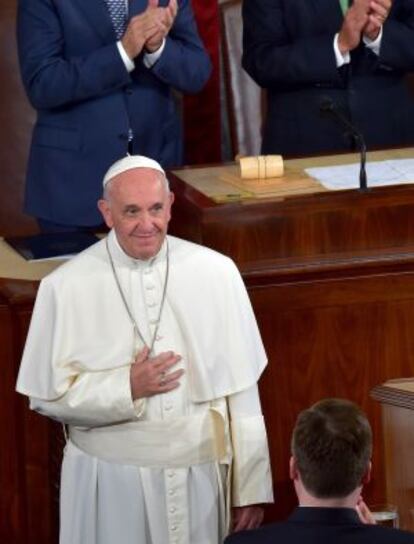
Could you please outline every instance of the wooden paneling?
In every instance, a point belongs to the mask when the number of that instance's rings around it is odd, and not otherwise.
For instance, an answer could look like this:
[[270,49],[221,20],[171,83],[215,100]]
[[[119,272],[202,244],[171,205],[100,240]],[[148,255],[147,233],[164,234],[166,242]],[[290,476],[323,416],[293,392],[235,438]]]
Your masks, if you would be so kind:
[[387,502],[397,506],[399,515],[400,527],[414,532],[414,471],[413,462],[414,440],[414,379],[405,381],[401,380],[393,383],[385,383],[374,388],[372,392],[373,398],[381,403],[383,418],[383,432],[385,451],[384,465],[386,478]]
[[1,367],[0,394],[1,403],[0,418],[0,442],[2,446],[0,458],[0,542],[14,542],[18,544],[23,544],[24,541],[22,537],[26,529],[25,522],[25,509],[26,505],[24,492],[25,486],[24,475],[21,469],[24,453],[21,442],[21,438],[17,424],[18,399],[14,393],[15,373],[15,363],[13,355],[13,334],[11,314],[7,301],[0,296],[0,355]]
[[278,499],[268,513],[269,519],[284,518],[296,502],[288,472],[289,445],[290,435],[298,412],[312,403],[326,397],[348,398],[358,403],[368,415],[374,432],[373,478],[364,495],[369,503],[383,502],[385,495],[385,476],[380,411],[368,395],[371,388],[387,379],[413,375],[414,338],[411,331],[414,317],[414,273],[402,275],[384,273],[377,276],[359,276],[343,278],[324,278],[310,282],[297,279],[290,284],[273,277],[270,283],[257,285],[246,276],[249,291],[269,358],[269,365],[260,383],[262,403],[268,430],[275,488]]
[[[59,480],[59,464],[61,456],[61,430],[60,426],[29,410],[26,398],[14,392],[19,363],[29,323],[37,286],[34,282],[0,280],[0,295],[4,303],[0,307],[1,344],[6,356],[1,358],[2,366],[2,379],[0,387],[1,400],[0,421],[0,443],[9,445],[2,449],[0,468],[0,481],[4,481],[0,495],[0,535],[4,535],[1,542],[52,544],[57,543],[58,520],[58,507],[56,490]],[[2,504],[4,498],[4,516]],[[4,395],[1,387],[5,389]]]
[[1,0],[0,5],[0,156],[1,171],[0,188],[0,236],[33,233],[37,228],[34,221],[22,212],[25,175],[29,144],[34,118],[34,113],[27,100],[20,79],[17,56],[15,23],[17,0]]

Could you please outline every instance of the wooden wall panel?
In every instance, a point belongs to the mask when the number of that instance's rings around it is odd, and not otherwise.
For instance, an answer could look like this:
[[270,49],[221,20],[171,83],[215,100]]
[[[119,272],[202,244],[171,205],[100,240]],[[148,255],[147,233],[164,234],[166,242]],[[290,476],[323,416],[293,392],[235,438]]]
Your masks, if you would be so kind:
[[23,536],[26,531],[26,525],[25,516],[26,506],[24,490],[25,486],[24,473],[20,470],[23,465],[24,453],[22,446],[20,431],[16,424],[18,407],[17,397],[14,393],[15,373],[15,367],[13,357],[13,345],[11,341],[13,337],[11,313],[6,300],[0,298],[0,355],[1,369],[0,392],[1,405],[0,416],[0,442],[1,446],[0,469],[0,541],[20,544],[24,542]]
[[268,429],[274,481],[277,499],[275,506],[268,509],[268,519],[280,519],[286,516],[296,503],[288,472],[289,446],[290,436],[298,412],[324,397],[340,397],[354,400],[368,414],[374,433],[373,480],[364,493],[368,503],[384,502],[386,492],[380,406],[369,398],[369,392],[376,385],[388,379],[414,376],[412,323],[414,319],[414,273],[400,275],[386,274],[371,277],[325,278],[318,282],[298,281],[287,283],[273,279],[266,285],[255,285],[255,281],[245,277],[269,358],[269,365],[260,383],[262,405]]
[[372,398],[379,402],[382,408],[385,457],[387,498],[387,503],[396,505],[398,511],[400,528],[414,531],[414,466],[412,461],[414,446],[414,378],[388,381],[374,388],[371,392]]
[[413,462],[414,440],[414,419],[413,409],[384,404],[382,408],[385,452],[385,460],[387,471],[387,498],[390,503],[398,506],[400,527],[414,532],[414,477]]
[[15,234],[26,234],[35,232],[37,228],[34,221],[22,212],[25,173],[30,137],[34,120],[34,112],[31,108],[24,93],[19,74],[15,33],[15,24],[17,0],[1,0],[0,5],[0,151],[1,174],[0,179],[0,236]]
[[61,426],[29,410],[27,398],[14,392],[18,369],[31,315],[32,307],[38,284],[30,282],[0,280],[0,317],[0,333],[1,347],[2,381],[0,381],[1,408],[0,413],[0,439],[2,444],[7,444],[0,457],[0,484],[5,483],[0,494],[0,530],[1,542],[44,544],[56,544],[58,540],[58,506],[57,497],[62,447],[62,433]]

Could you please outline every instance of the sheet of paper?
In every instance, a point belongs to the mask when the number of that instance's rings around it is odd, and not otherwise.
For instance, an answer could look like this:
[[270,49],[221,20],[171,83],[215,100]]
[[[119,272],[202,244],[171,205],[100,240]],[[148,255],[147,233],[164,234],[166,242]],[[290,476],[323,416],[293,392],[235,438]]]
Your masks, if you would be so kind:
[[[374,187],[388,185],[407,184],[414,183],[414,159],[400,159],[372,162],[367,162],[366,167],[368,186]],[[352,163],[354,164],[324,167],[318,167],[305,169],[306,173],[316,179],[326,188],[330,190],[339,190],[350,189],[359,187],[359,179],[360,163]]]

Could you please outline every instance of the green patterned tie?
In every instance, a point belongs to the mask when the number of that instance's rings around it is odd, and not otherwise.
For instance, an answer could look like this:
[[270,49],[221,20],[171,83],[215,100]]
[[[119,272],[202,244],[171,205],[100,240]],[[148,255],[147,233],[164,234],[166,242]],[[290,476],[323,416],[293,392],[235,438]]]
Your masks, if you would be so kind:
[[347,1],[349,0],[339,0],[340,4],[343,14],[347,11],[349,2]]

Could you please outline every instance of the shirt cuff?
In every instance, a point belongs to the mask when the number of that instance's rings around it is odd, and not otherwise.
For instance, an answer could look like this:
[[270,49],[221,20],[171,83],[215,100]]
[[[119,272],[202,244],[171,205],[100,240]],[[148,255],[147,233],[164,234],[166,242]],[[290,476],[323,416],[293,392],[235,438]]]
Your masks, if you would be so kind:
[[337,68],[339,68],[346,64],[349,64],[351,59],[350,58],[350,53],[348,52],[343,55],[339,50],[338,41],[339,34],[337,33],[334,38],[333,45],[335,56]]
[[145,53],[143,57],[143,62],[145,66],[149,69],[153,67],[154,65],[159,59],[165,47],[165,38],[164,38],[161,45],[157,51],[150,53]]
[[376,39],[371,41],[368,37],[364,36],[363,37],[363,41],[366,47],[369,49],[378,56],[379,56],[383,32],[383,27],[381,27],[380,31]]
[[123,46],[121,41],[118,41],[116,44],[122,60],[124,64],[127,71],[131,72],[135,69],[135,65],[126,52]]

